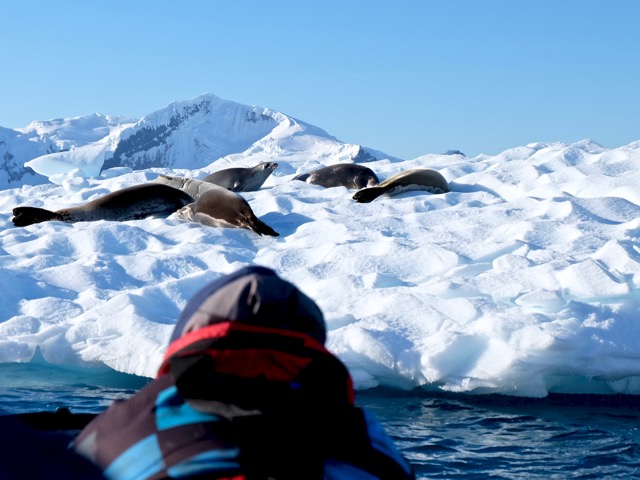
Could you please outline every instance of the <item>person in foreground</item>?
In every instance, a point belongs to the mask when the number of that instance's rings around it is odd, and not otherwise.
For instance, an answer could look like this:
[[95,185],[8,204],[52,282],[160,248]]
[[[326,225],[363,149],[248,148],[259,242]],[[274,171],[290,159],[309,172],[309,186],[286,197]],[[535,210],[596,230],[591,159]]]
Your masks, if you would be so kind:
[[201,289],[186,305],[178,321],[156,379],[128,399],[116,401],[83,429],[73,442],[72,448],[98,465],[107,479],[216,479],[239,480],[268,479],[378,479],[399,480],[416,478],[413,471],[371,412],[355,406],[352,380],[344,364],[325,348],[326,330],[323,314],[315,303],[293,285],[281,279],[269,268],[251,266],[220,278]]

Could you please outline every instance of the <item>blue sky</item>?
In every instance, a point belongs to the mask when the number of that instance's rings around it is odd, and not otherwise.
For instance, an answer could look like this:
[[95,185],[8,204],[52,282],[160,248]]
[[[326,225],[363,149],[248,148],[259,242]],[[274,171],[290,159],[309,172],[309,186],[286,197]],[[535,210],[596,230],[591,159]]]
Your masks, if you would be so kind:
[[111,0],[107,2],[13,0],[3,3],[0,36],[3,71],[0,77],[0,127],[21,128],[36,120],[78,116],[97,112],[138,118],[177,100],[186,100],[206,92],[244,104],[269,107],[322,128],[343,141],[365,145],[405,159],[456,148],[469,155],[491,154],[532,142],[574,142],[588,137],[611,149],[640,139],[640,1],[547,0],[337,1],[241,1],[187,0],[183,1]]

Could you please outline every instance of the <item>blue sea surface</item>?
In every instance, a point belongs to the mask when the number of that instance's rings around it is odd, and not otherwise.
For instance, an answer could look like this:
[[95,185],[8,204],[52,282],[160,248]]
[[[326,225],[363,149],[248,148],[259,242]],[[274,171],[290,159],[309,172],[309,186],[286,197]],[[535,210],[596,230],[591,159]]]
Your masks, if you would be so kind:
[[[375,389],[357,393],[357,403],[375,413],[404,455],[412,464],[418,479],[551,479],[640,479],[640,398],[627,396],[552,395],[544,399],[527,399],[499,396],[449,395],[425,391],[401,392],[382,389]],[[24,364],[0,364],[0,414],[5,415],[49,411],[67,407],[73,413],[97,413],[107,407],[113,400],[130,396],[150,380],[105,369],[93,370],[55,367],[44,363]]]
[[378,390],[358,394],[358,403],[374,411],[421,479],[480,479],[491,478],[514,479],[549,478],[560,479],[623,479],[640,478],[640,398],[626,396],[552,395],[544,399],[528,399],[499,396],[445,395],[422,392],[408,395]]
[[54,411],[59,408],[68,408],[74,413],[96,413],[107,407],[113,400],[130,396],[147,383],[150,379],[116,372],[110,369],[84,369],[60,367],[38,362],[29,363],[0,363],[0,414],[11,414],[41,411]]

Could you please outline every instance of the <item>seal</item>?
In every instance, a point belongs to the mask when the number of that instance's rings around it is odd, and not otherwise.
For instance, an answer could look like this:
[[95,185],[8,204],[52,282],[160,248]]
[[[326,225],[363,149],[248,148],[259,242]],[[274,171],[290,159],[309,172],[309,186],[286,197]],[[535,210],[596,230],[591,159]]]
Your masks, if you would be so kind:
[[362,189],[355,193],[352,198],[359,203],[368,203],[382,195],[394,196],[407,191],[423,190],[434,194],[441,193],[446,193],[450,191],[447,181],[439,172],[429,169],[410,169],[394,175],[380,183],[379,185]]
[[24,206],[14,207],[12,221],[15,226],[25,226],[42,222],[55,220],[65,222],[76,222],[106,220],[115,221],[122,221],[142,219],[151,216],[168,216],[194,201],[192,197],[182,190],[166,185],[155,183],[147,183],[128,187],[114,191],[82,205],[53,211],[35,207]]
[[223,169],[209,175],[203,179],[206,182],[212,183],[234,192],[244,192],[257,191],[276,168],[278,164],[274,162],[263,162],[253,167],[238,167]]
[[260,235],[280,236],[279,234],[266,224],[256,217],[247,201],[240,195],[223,188],[218,187],[203,192],[196,201],[185,206],[177,211],[177,216],[183,219],[200,223],[207,226],[220,227],[243,228],[249,229]]
[[369,168],[359,164],[353,164],[343,163],[323,167],[307,173],[297,175],[291,180],[300,180],[310,184],[320,185],[327,188],[343,186],[349,189],[361,189],[367,187],[371,187],[379,184],[379,180],[376,174]]
[[223,189],[223,187],[201,180],[185,177],[160,174],[156,179],[152,180],[154,182],[168,185],[181,190],[185,192],[192,197],[195,202],[204,192],[214,189]]

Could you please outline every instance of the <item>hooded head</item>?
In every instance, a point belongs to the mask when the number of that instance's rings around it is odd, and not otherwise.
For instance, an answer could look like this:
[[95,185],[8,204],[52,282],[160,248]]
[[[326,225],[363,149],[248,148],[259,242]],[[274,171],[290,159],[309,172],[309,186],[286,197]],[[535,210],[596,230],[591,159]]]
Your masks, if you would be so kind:
[[228,322],[238,322],[254,326],[275,328],[305,333],[324,346],[326,339],[326,327],[322,313],[316,303],[290,283],[278,277],[274,271],[264,267],[250,266],[241,269],[232,274],[220,278],[201,289],[186,305],[178,321],[171,338],[171,343],[186,334],[217,323]]
[[220,278],[201,289],[187,304],[177,323],[158,375],[171,374],[180,394],[197,408],[205,408],[212,401],[230,403],[245,409],[270,409],[296,403],[353,404],[353,391],[351,379],[345,366],[325,348],[326,328],[322,313],[316,304],[292,284],[279,278],[272,270],[263,267],[251,266]]

